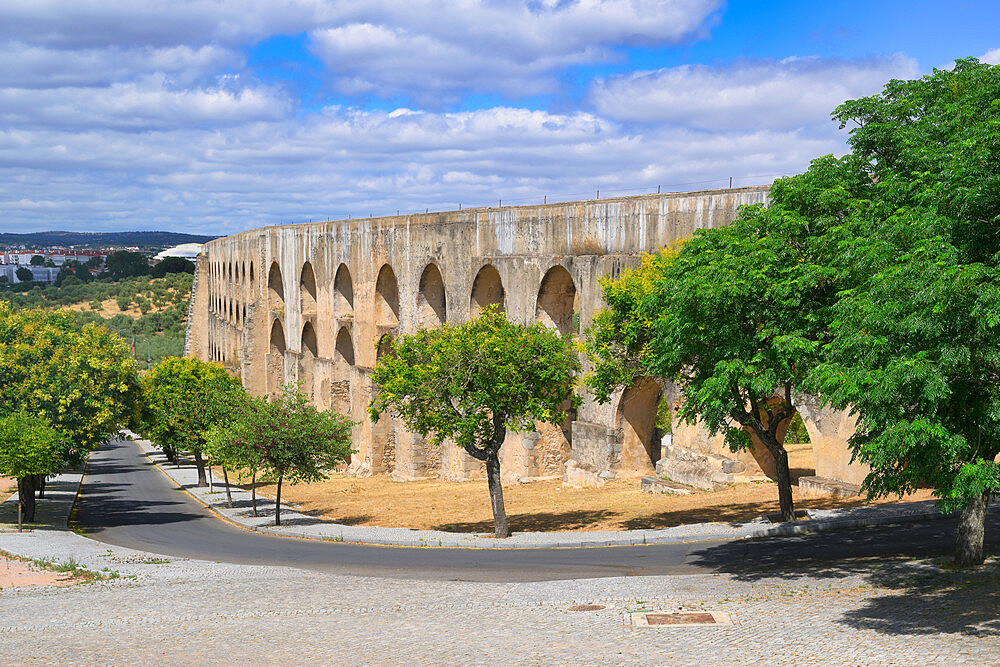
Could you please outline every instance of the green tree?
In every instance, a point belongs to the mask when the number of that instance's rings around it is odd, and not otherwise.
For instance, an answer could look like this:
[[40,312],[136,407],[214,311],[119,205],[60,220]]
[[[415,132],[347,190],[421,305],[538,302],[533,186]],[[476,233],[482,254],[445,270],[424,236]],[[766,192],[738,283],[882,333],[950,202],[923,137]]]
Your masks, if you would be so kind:
[[821,227],[777,207],[744,207],[733,225],[700,231],[678,247],[647,258],[642,267],[603,284],[606,309],[598,314],[588,335],[588,349],[595,368],[587,380],[600,401],[607,401],[615,388],[630,384],[644,375],[675,381],[682,392],[678,417],[690,423],[702,421],[713,435],[721,432],[732,451],[763,445],[773,458],[782,520],[794,520],[791,481],[783,435],[796,410],[793,398],[817,362],[835,293],[834,271],[815,262]]
[[[815,387],[836,406],[852,408],[859,425],[850,443],[857,457],[873,469],[864,484],[871,497],[907,492],[922,484],[932,485],[943,509],[961,511],[955,560],[962,566],[982,563],[986,504],[1000,487],[1000,363],[1000,68],[968,59],[915,81],[891,81],[880,94],[847,102],[833,112],[842,127],[852,126],[849,142],[853,152],[851,178],[864,187],[832,208],[842,223],[835,228],[832,261],[841,269],[847,288],[836,308],[832,341],[827,350],[827,360],[815,373]],[[798,202],[803,209],[844,188],[834,181],[827,188],[801,193]]]
[[117,251],[107,256],[105,263],[106,269],[114,280],[119,280],[130,277],[149,275],[149,266],[147,257],[141,253],[128,251]]
[[31,270],[23,266],[21,266],[16,269],[15,274],[18,280],[22,282],[29,282],[33,280],[33,274]]
[[167,257],[151,268],[151,275],[155,278],[161,278],[168,274],[185,273],[193,274],[195,270],[194,263],[186,259],[178,257]]
[[205,443],[205,433],[218,423],[226,419],[226,404],[223,398],[241,385],[239,379],[230,376],[219,363],[201,361],[192,357],[164,359],[142,377],[146,408],[144,418],[146,435],[165,452],[169,459],[174,460],[179,452],[190,451],[194,457],[198,473],[198,486],[207,486],[204,458],[202,454]]
[[66,436],[53,428],[46,418],[18,411],[0,416],[0,476],[15,478],[18,483],[19,505],[25,521],[33,522],[35,513],[35,490],[33,482],[36,476],[57,473],[64,461],[70,442]]
[[247,396],[240,403],[224,429],[218,428],[209,433],[209,448],[213,455],[235,467],[249,467],[256,473],[257,469],[277,482],[275,525],[280,525],[281,488],[284,481],[292,483],[318,481],[326,478],[328,473],[347,460],[350,454],[352,422],[339,414],[319,410],[309,403],[308,397],[293,384],[285,386],[280,394],[272,399]]
[[13,312],[8,303],[0,302],[0,413],[8,414],[20,411],[44,417],[70,441],[63,453],[64,464],[79,464],[87,454],[117,432],[121,426],[135,424],[140,400],[140,391],[135,363],[128,354],[128,347],[120,337],[104,328],[91,325],[80,326],[74,316],[66,311],[25,310]]
[[41,255],[34,255],[29,259],[29,264],[33,266],[44,266],[45,262],[45,258]]
[[572,394],[581,363],[570,338],[540,324],[525,327],[509,321],[493,307],[466,324],[423,330],[397,339],[379,361],[371,376],[376,392],[368,410],[371,419],[376,422],[384,412],[392,410],[413,431],[438,444],[449,439],[486,465],[496,537],[510,536],[503,498],[498,454],[508,431],[534,431],[536,421],[560,425],[567,418],[566,407],[576,401]]

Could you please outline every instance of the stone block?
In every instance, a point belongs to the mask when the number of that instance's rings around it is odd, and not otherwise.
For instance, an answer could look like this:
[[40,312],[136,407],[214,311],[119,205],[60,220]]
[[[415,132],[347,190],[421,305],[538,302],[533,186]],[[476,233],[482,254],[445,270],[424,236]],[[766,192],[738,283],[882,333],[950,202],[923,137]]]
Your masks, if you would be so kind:
[[640,489],[642,493],[668,494],[675,495],[686,495],[691,493],[691,489],[671,482],[654,477],[641,477]]
[[799,490],[803,495],[816,496],[854,497],[860,495],[861,490],[859,485],[852,484],[837,480],[817,476],[799,477],[798,484]]
[[564,466],[563,482],[567,486],[581,488],[598,488],[604,486],[605,482],[596,467],[586,463],[581,463],[571,459]]

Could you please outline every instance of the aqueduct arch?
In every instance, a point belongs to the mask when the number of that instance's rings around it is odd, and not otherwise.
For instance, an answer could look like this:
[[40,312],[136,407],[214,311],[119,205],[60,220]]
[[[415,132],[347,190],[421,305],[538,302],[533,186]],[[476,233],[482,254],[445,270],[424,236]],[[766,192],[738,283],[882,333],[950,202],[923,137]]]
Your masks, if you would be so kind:
[[315,328],[311,322],[306,322],[302,328],[298,379],[302,386],[302,390],[311,398],[315,395],[315,366],[318,355],[318,342]]
[[375,287],[375,324],[380,327],[393,328],[399,325],[399,296],[398,285],[395,273],[389,264],[384,264],[379,271]]
[[486,264],[478,271],[472,285],[470,300],[470,317],[477,317],[488,305],[497,305],[500,311],[505,311],[505,293],[500,274],[495,267],[490,264]]
[[562,265],[556,265],[549,269],[544,276],[539,287],[536,303],[535,318],[546,325],[556,329],[563,335],[579,333],[579,308],[576,286],[570,273]]
[[354,291],[353,282],[350,271],[346,265],[342,263],[338,267],[334,281],[334,309],[335,315],[338,319],[353,318],[354,314]]
[[278,393],[285,381],[285,359],[286,345],[284,331],[280,319],[274,318],[269,339],[269,349],[266,362],[267,368],[267,391],[272,394]]
[[282,276],[280,268],[277,262],[272,262],[268,276],[268,298],[269,304],[272,310],[278,310],[284,308],[284,288]]
[[621,430],[621,470],[629,474],[648,474],[652,472],[656,462],[661,458],[661,438],[656,427],[657,408],[663,396],[662,390],[658,382],[650,378],[640,378],[622,393],[616,413],[616,427]]
[[417,303],[419,323],[419,328],[433,328],[441,325],[447,320],[446,307],[446,295],[444,282],[441,273],[436,264],[432,263],[428,264],[421,275],[418,288]]
[[300,311],[303,316],[316,315],[317,305],[317,288],[315,275],[312,266],[311,262],[305,262],[301,271],[300,280]]

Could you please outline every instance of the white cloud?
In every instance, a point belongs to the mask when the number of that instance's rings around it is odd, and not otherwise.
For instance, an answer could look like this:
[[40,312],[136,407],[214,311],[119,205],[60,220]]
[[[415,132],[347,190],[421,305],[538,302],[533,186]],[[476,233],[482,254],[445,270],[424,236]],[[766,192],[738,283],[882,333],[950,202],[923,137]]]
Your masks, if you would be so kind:
[[0,88],[0,119],[14,127],[56,127],[64,130],[89,128],[143,130],[191,126],[198,127],[233,124],[254,120],[276,120],[286,117],[291,107],[291,102],[275,91],[262,87],[245,87],[234,90],[219,88],[171,88],[163,75],[154,74],[135,81],[112,84],[106,87],[66,87],[37,90],[21,88]]
[[66,86],[101,86],[128,80],[154,72],[169,74],[174,81],[190,83],[204,77],[207,73],[243,65],[243,58],[232,51],[209,45],[194,48],[183,45],[162,48],[144,47],[119,48],[113,47],[67,50],[29,45],[15,41],[0,45],[0,61],[5,65],[0,70],[0,86],[27,88],[52,88]]
[[597,110],[608,117],[623,121],[645,123],[668,123],[704,129],[765,128],[788,129],[828,119],[831,111],[845,100],[878,92],[890,78],[910,78],[918,73],[916,62],[901,55],[856,61],[812,58],[792,58],[780,61],[768,60],[742,61],[724,66],[689,65],[648,72],[637,72],[596,81],[591,92],[591,98]]
[[558,81],[551,74],[571,65],[612,61],[616,58],[613,47],[678,43],[704,33],[706,23],[721,3],[716,0],[580,0],[576,2],[532,2],[526,3],[473,1],[446,4],[436,0],[416,0],[403,4],[381,1],[325,18],[332,24],[310,31],[311,48],[329,69],[335,88],[348,93],[373,92],[383,96],[408,95],[428,105],[464,91],[499,92],[514,97],[556,90]]
[[1000,65],[1000,48],[996,48],[991,50],[987,52],[979,58],[980,61],[986,63],[993,65]]

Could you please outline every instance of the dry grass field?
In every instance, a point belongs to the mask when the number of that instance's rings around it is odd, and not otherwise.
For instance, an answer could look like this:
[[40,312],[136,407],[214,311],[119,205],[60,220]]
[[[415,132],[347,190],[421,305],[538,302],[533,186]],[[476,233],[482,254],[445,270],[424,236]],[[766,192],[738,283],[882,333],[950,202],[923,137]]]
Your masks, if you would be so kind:
[[[560,480],[504,485],[504,497],[512,528],[516,531],[571,531],[663,528],[690,523],[713,522],[741,522],[778,510],[776,486],[769,482],[739,485],[715,492],[695,491],[685,496],[644,494],[639,491],[639,479],[612,480],[601,489],[582,489],[563,487]],[[329,480],[313,484],[283,485],[282,499],[298,505],[302,511],[339,523],[466,532],[491,531],[493,526],[486,481],[460,482],[437,481],[393,482],[384,476],[357,478],[334,474]],[[863,505],[865,499],[802,498],[794,487],[797,508],[831,508]],[[811,449],[806,445],[789,452],[794,478],[811,473]],[[261,494],[274,497],[274,485],[257,485]],[[904,500],[923,500],[931,497],[929,492],[920,492]]]

